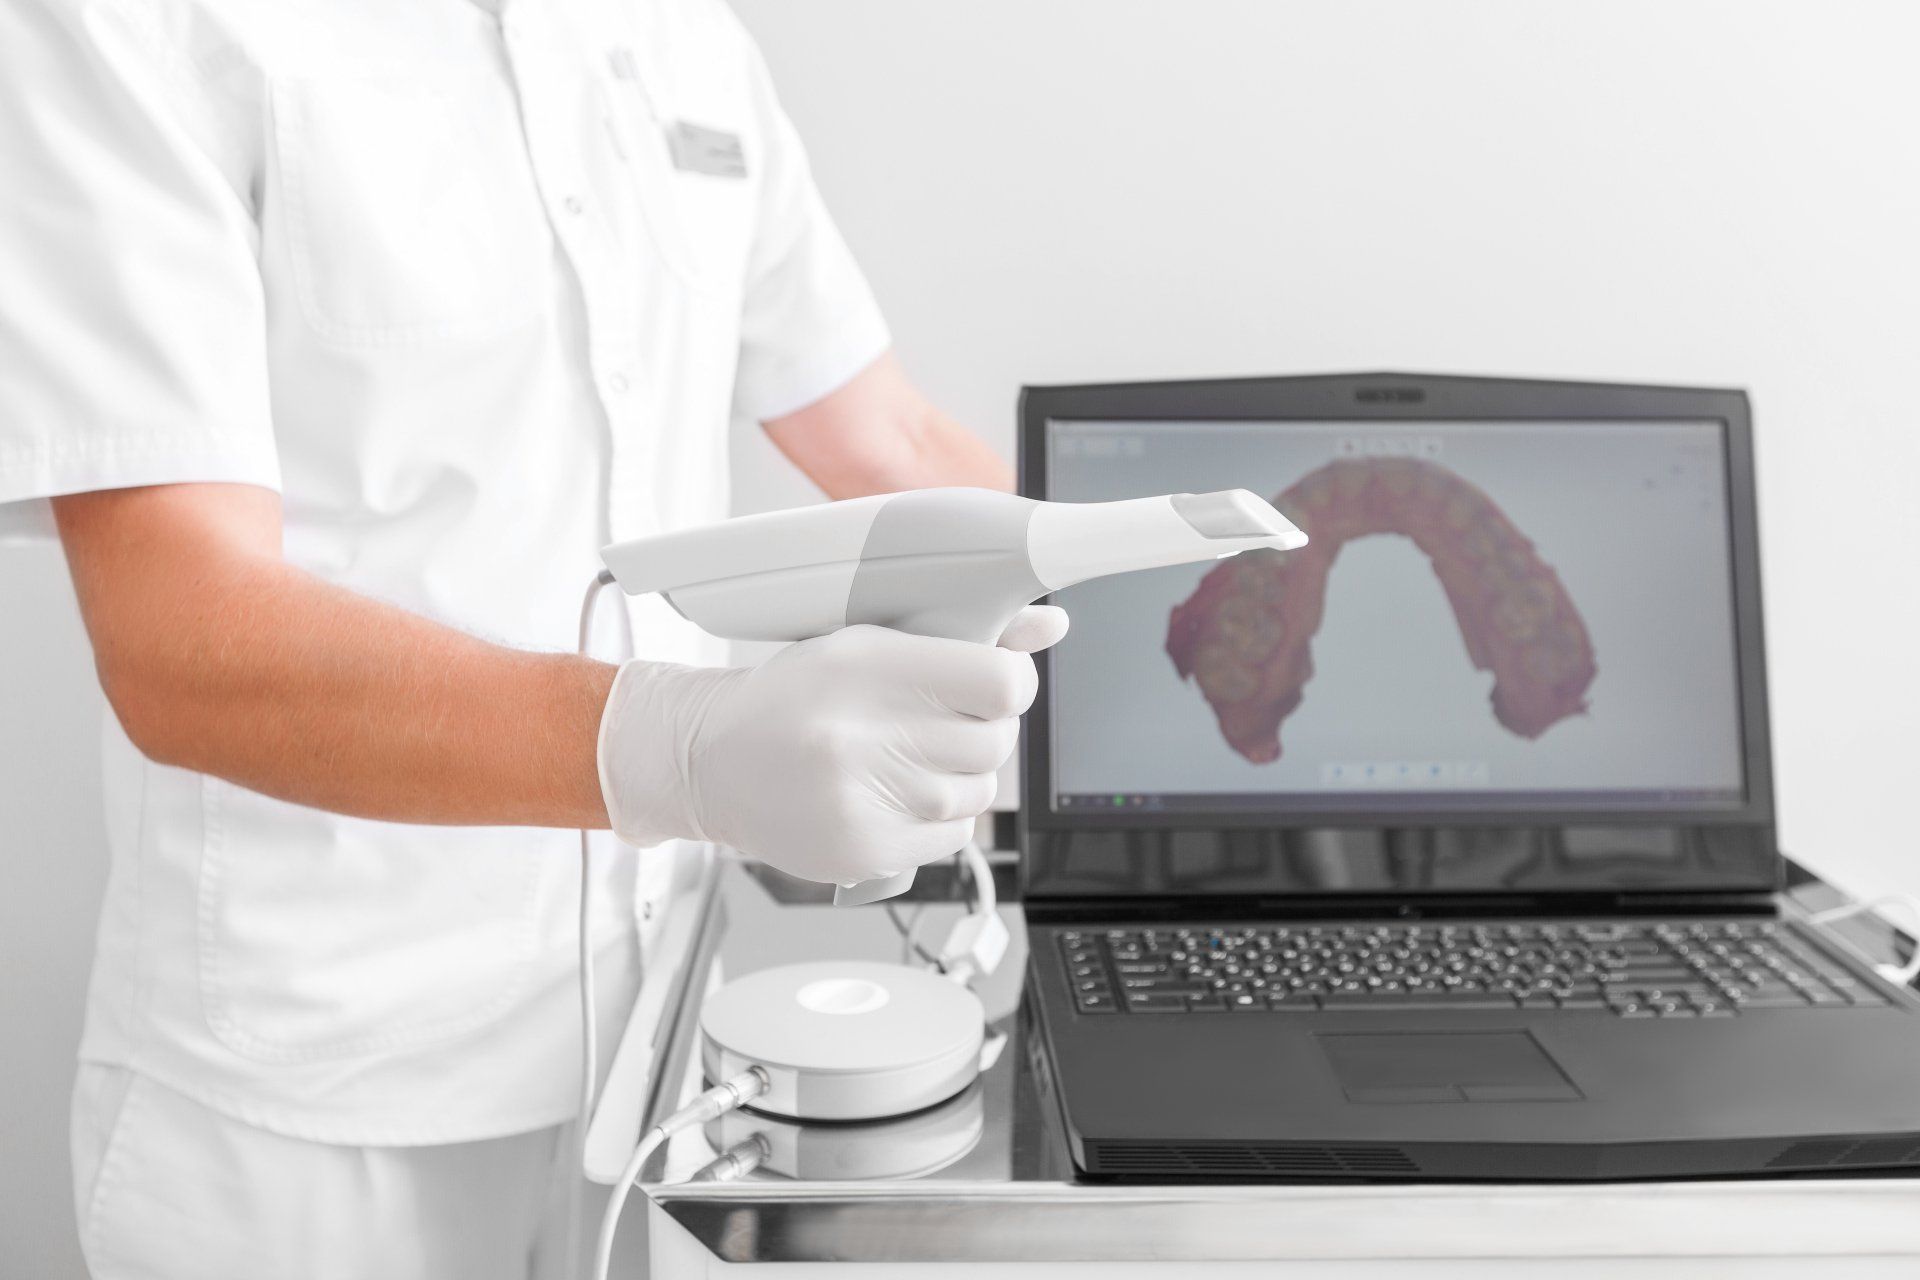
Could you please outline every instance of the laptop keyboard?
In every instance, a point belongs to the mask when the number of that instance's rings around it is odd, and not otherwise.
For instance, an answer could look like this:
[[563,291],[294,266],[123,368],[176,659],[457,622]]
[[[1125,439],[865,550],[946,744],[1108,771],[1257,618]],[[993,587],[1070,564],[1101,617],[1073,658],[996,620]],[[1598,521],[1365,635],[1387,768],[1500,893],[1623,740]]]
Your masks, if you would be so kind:
[[1604,1012],[1627,1018],[1731,1017],[1757,1009],[1839,1008],[1888,1003],[1876,989],[1775,921],[1657,923],[1629,922],[1254,926],[1066,931],[1059,935],[1062,959],[1082,1013],[1320,1012],[1358,1010],[1558,1010]]

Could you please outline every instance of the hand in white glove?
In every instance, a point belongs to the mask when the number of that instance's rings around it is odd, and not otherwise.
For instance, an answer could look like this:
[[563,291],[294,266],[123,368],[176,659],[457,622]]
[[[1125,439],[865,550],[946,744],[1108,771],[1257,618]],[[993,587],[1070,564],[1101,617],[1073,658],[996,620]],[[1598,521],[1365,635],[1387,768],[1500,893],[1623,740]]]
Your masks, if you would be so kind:
[[958,851],[996,795],[996,771],[1015,750],[1019,717],[1036,695],[1036,675],[1030,653],[1055,644],[1067,631],[1064,610],[1034,605],[1015,617],[996,647],[861,626],[791,645],[756,668],[699,668],[634,660],[621,667],[603,712],[597,749],[603,796],[615,833],[642,847],[678,836],[724,843],[800,878],[846,885],[893,875]]

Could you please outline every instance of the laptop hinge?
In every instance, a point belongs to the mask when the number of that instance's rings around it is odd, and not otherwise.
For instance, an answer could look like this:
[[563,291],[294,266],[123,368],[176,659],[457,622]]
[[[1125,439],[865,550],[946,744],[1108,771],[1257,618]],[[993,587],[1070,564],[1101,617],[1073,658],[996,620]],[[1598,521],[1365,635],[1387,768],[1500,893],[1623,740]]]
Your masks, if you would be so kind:
[[1211,920],[1364,918],[1414,921],[1428,918],[1719,915],[1761,916],[1778,914],[1778,900],[1772,892],[1700,893],[1589,893],[1469,895],[1426,894],[1413,898],[1366,895],[1319,895],[1282,898],[1192,897],[1027,899],[1023,904],[1026,917],[1033,923],[1071,923],[1092,920]]

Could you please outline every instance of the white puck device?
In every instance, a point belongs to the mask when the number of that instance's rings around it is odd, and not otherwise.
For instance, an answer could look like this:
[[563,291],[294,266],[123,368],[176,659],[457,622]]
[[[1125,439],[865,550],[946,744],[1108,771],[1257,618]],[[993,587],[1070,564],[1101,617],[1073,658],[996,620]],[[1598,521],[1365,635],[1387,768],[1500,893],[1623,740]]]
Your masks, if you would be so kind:
[[964,1090],[979,1073],[985,1026],[984,1008],[976,994],[937,973],[884,962],[824,961],[781,966],[745,975],[708,998],[702,1016],[702,1064],[708,1080],[725,1080],[750,1067],[763,1068],[770,1086],[751,1103],[753,1110],[805,1120],[851,1121],[903,1115],[937,1105]]

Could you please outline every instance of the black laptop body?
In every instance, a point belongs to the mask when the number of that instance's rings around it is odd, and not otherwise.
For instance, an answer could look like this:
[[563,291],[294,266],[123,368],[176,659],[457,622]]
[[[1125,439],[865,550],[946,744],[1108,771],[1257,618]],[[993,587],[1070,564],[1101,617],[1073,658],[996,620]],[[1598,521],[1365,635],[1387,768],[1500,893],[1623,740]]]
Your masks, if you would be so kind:
[[1080,502],[1241,486],[1270,498],[1310,534],[1307,548],[1091,582],[1059,594],[1074,629],[1041,663],[1041,687],[1023,746],[1022,885],[1030,929],[1029,1015],[1077,1170],[1090,1179],[1610,1179],[1903,1169],[1920,1165],[1920,1009],[1912,995],[1795,911],[1782,896],[1770,757],[1749,405],[1740,391],[1382,374],[1027,389],[1021,403],[1021,488],[1031,496]]

